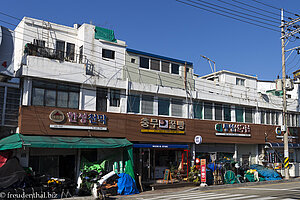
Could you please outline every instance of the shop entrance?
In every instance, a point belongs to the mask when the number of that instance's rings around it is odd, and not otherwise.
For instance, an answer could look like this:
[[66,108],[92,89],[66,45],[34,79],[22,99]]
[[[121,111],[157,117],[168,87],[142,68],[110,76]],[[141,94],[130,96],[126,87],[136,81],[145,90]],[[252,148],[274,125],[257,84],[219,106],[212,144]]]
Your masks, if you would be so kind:
[[59,156],[59,177],[63,178],[67,178],[74,179],[75,177],[75,155],[63,155]]

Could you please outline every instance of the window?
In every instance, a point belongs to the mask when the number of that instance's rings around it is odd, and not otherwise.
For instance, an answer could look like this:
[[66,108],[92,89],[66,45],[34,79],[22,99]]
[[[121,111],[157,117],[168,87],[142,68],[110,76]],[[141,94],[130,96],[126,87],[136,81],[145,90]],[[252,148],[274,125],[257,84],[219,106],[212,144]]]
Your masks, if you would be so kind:
[[177,64],[172,63],[171,66],[171,73],[174,74],[179,74],[179,65]]
[[136,60],[133,58],[131,58],[131,63],[135,63]]
[[220,104],[215,104],[215,120],[220,120],[221,122],[222,118],[222,105]]
[[96,95],[96,109],[97,111],[101,111],[106,112],[107,110],[107,88],[97,88]]
[[266,111],[266,124],[270,124],[270,112],[268,111]]
[[56,55],[58,59],[63,60],[65,56],[64,57],[65,46],[65,42],[63,41],[57,40],[56,43]]
[[138,95],[129,95],[128,98],[127,107],[127,111],[131,113],[139,113],[140,111],[140,96]]
[[142,68],[149,69],[149,59],[144,57],[140,57],[140,67]]
[[75,51],[75,44],[69,43],[67,43],[66,57],[69,61],[70,60],[74,61]]
[[279,117],[280,113],[279,112],[275,112],[275,124],[278,125],[279,125]]
[[236,122],[244,122],[244,117],[243,116],[244,112],[242,107],[240,107],[236,106],[235,110],[236,118]]
[[261,124],[265,124],[265,113],[266,115],[265,111],[261,111]]
[[152,59],[151,58],[151,62],[150,60],[151,64],[150,68],[153,70],[160,71],[160,60]]
[[236,79],[236,85],[239,85],[244,86],[245,84],[245,79],[237,78]]
[[61,107],[64,108],[78,108],[79,106],[79,90],[80,90],[79,86],[74,85],[70,85],[63,83],[56,83],[43,81],[33,80],[32,84],[33,89],[32,96],[32,105],[41,106]]
[[111,89],[110,92],[110,106],[119,107],[120,105],[120,90]]
[[194,114],[194,118],[198,119],[202,119],[202,109],[203,107],[202,102],[198,101],[199,102],[194,102],[193,105]]
[[115,51],[110,50],[106,49],[102,49],[102,58],[104,58],[115,59]]
[[275,125],[276,124],[275,119],[276,121],[275,116],[275,112],[273,110],[271,113],[271,124]]
[[170,102],[168,98],[158,98],[158,114],[161,115],[169,115],[169,112]]
[[249,123],[253,123],[253,115],[252,108],[245,108],[245,122]]
[[205,102],[204,105],[204,119],[212,119],[212,103],[209,103]]
[[162,61],[162,67],[161,71],[164,72],[165,72],[169,73],[170,71],[170,63],[168,62]]
[[33,44],[38,46],[39,47],[45,47],[45,41],[43,40],[34,39]]
[[182,115],[182,110],[183,104],[182,100],[177,99],[173,99],[171,100],[172,106],[171,108],[172,116],[176,116],[181,117]]
[[224,110],[224,121],[231,121],[231,106],[229,105],[225,105],[223,106]]
[[154,97],[149,95],[142,95],[142,106],[141,104],[142,110],[140,111],[144,114],[153,114],[153,109]]
[[80,46],[79,51],[79,63],[83,63],[83,46]]

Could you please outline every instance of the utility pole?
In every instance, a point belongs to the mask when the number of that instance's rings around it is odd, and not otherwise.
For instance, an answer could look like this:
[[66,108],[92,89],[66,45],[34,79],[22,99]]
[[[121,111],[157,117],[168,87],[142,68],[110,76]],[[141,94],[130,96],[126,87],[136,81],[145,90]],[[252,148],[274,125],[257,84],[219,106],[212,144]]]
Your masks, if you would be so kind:
[[[282,124],[283,128],[282,129],[284,133],[284,138],[283,136],[284,142],[284,160],[287,158],[289,158],[288,139],[287,122],[287,111],[286,92],[286,80],[285,61],[285,32],[284,27],[285,29],[285,24],[283,14],[283,9],[281,9],[281,39],[282,57],[282,72],[283,90],[283,113]],[[286,166],[284,170],[285,172],[285,179],[289,179],[289,168],[287,167]]]

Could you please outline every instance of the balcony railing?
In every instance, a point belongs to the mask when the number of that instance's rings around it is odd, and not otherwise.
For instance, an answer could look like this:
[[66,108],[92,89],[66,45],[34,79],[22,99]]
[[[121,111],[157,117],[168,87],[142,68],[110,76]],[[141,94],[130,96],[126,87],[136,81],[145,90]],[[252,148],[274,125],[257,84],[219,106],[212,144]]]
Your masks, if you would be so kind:
[[24,50],[25,55],[42,57],[46,58],[53,59],[75,63],[84,64],[86,73],[88,75],[94,75],[94,64],[89,61],[86,56],[85,56],[81,54],[77,54],[74,52],[68,52],[62,51],[55,49],[44,47],[29,43],[28,42],[25,46],[25,52]]
[[55,59],[57,60],[70,62],[77,63],[85,64],[87,61],[86,56],[85,56],[81,54],[75,54],[77,53],[70,51],[71,52],[67,52],[59,50],[46,47],[42,47],[34,44],[29,43],[25,45],[25,52],[27,55],[34,56],[43,57],[51,59]]

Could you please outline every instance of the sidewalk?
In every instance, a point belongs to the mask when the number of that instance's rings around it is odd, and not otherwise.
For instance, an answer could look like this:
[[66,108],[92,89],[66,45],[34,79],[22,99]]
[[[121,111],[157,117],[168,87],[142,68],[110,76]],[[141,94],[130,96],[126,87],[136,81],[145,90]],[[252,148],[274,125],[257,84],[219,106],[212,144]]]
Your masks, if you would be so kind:
[[[140,194],[130,195],[123,195],[125,196],[119,195],[115,196],[111,196],[110,199],[115,200],[134,200],[138,198],[142,198],[144,196],[148,196],[152,194],[155,195],[169,193],[177,193],[183,191],[190,191],[201,190],[199,191],[215,190],[227,188],[234,188],[252,186],[259,185],[272,184],[290,182],[300,182],[300,177],[296,178],[292,178],[288,180],[283,179],[281,180],[270,181],[256,182],[249,182],[238,184],[233,184],[217,185],[213,185],[205,187],[195,186],[188,186],[177,188],[173,188],[165,189],[150,191],[141,192]],[[81,197],[63,198],[66,200],[70,199],[79,200],[91,200],[95,199],[91,196],[84,196],[86,197]]]

